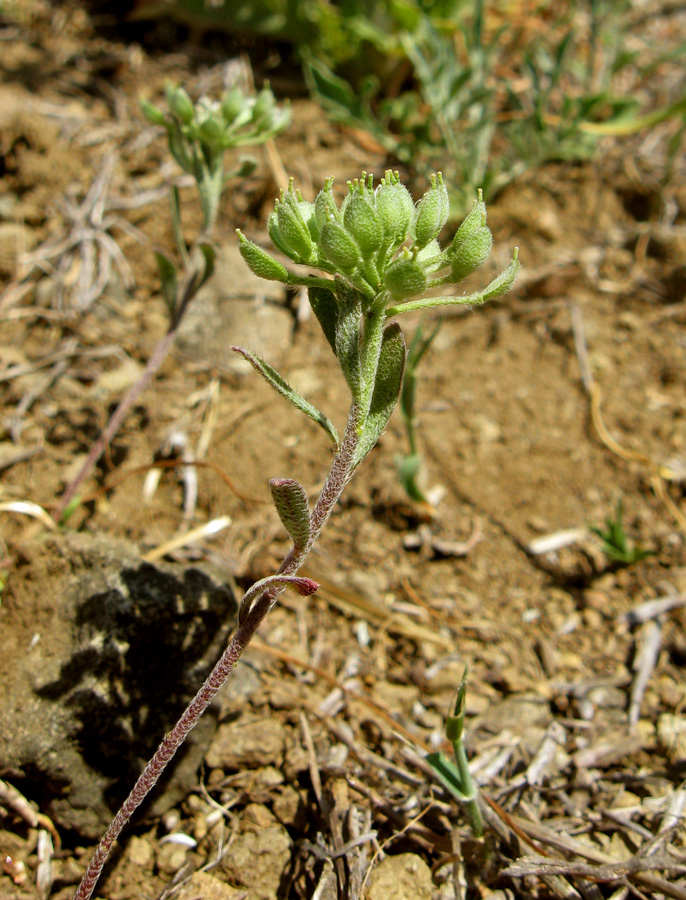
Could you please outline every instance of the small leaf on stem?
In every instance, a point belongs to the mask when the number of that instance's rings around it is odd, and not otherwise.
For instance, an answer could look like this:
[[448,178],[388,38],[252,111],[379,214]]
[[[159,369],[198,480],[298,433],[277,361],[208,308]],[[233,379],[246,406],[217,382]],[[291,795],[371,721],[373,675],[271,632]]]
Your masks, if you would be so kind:
[[240,354],[253,365],[253,366],[275,390],[319,425],[326,431],[337,449],[339,445],[338,434],[332,422],[312,404],[286,382],[279,373],[261,358],[242,347],[232,346],[231,349]]
[[356,467],[369,453],[386,427],[400,394],[405,364],[405,342],[402,330],[397,322],[391,322],[384,329],[374,387],[369,411],[355,456]]
[[310,512],[307,496],[303,487],[296,481],[292,479],[271,479],[269,483],[273,500],[281,521],[291,538],[296,552],[301,552],[306,548],[310,538],[311,530]]

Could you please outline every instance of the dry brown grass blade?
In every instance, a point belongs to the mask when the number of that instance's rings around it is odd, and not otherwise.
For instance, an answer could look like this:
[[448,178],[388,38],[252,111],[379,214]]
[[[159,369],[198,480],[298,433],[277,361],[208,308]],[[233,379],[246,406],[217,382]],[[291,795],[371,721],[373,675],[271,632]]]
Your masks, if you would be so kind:
[[[533,843],[534,840],[564,853],[571,854],[594,863],[600,866],[617,867],[619,863],[609,855],[571,837],[554,831],[546,826],[523,819],[507,812],[487,796],[486,801],[509,828],[521,838],[538,853],[550,858],[551,854],[546,853],[542,848]],[[645,871],[637,871],[626,875],[633,882],[638,882],[642,887],[659,892],[676,900],[686,900],[686,888],[669,882],[664,878]]]
[[334,676],[322,669],[276,648],[270,646],[255,638],[251,643],[251,649],[259,651],[292,666],[305,669],[311,672],[324,681],[343,692],[347,696],[363,704],[378,716],[394,731],[400,734],[414,745],[419,746],[428,753],[430,748],[424,742],[394,719],[389,712],[361,692],[348,688]]
[[[325,599],[333,606],[348,615],[362,617],[374,625],[415,640],[427,641],[450,649],[454,649],[454,641],[420,624],[405,614],[391,612],[354,592],[346,590],[317,575],[316,579],[320,585],[319,596]],[[312,572],[307,575],[313,577]]]

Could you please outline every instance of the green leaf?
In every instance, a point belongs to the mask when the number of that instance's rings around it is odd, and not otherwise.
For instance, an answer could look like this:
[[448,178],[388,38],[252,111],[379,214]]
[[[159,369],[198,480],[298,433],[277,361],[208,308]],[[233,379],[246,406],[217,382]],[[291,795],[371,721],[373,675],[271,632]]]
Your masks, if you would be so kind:
[[199,290],[211,277],[214,272],[216,257],[216,252],[214,248],[211,244],[203,242],[197,245],[202,255],[204,262],[204,268],[197,286],[196,290]]
[[335,353],[354,398],[358,400],[361,388],[360,346],[360,322],[362,314],[362,308],[359,296],[344,280],[337,276],[336,280],[337,298],[337,316],[335,338]]
[[339,445],[339,440],[337,432],[332,422],[312,404],[287,383],[272,367],[259,357],[242,347],[232,346],[231,349],[240,354],[251,363],[258,373],[280,394],[324,429],[337,449]]
[[438,779],[446,789],[457,799],[464,802],[470,798],[464,791],[461,775],[458,768],[441,752],[427,754],[426,760],[432,768]]
[[311,529],[310,511],[307,496],[303,487],[296,481],[292,479],[271,479],[269,483],[273,500],[282,523],[286,529],[293,542],[295,550],[299,552],[305,549],[310,539]]
[[374,446],[387,425],[400,394],[405,363],[405,343],[402,331],[398,323],[392,322],[384,328],[376,375],[369,413],[365,421],[355,457],[356,466],[365,458]]
[[175,239],[177,246],[185,267],[189,266],[189,259],[188,250],[183,235],[180,211],[180,196],[178,188],[174,183],[170,187],[170,203],[172,226]]
[[428,503],[427,498],[417,483],[417,479],[421,470],[422,464],[422,458],[418,453],[396,458],[396,468],[399,480],[403,488],[410,499],[418,503]]
[[315,286],[308,286],[308,293],[310,305],[318,320],[326,338],[336,355],[336,330],[338,318],[337,299],[333,291],[333,281],[331,289]]
[[155,251],[155,256],[157,261],[161,282],[163,296],[168,309],[172,315],[176,307],[178,286],[178,279],[176,267],[171,258],[162,251]]

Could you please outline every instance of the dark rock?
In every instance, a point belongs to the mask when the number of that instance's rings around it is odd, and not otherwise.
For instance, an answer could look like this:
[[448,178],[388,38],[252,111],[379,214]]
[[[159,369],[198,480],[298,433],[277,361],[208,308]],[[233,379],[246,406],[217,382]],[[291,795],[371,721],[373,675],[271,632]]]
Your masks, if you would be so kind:
[[[24,570],[0,611],[3,651],[0,669],[0,767],[20,784],[25,778],[31,797],[62,827],[76,830],[87,839],[97,839],[167,730],[172,726],[221,653],[235,622],[236,606],[230,591],[199,569],[143,562],[133,546],[120,540],[79,534],[49,537],[26,548],[20,564]],[[147,807],[157,815],[177,802],[193,784],[215,724],[208,715],[191,734]]]

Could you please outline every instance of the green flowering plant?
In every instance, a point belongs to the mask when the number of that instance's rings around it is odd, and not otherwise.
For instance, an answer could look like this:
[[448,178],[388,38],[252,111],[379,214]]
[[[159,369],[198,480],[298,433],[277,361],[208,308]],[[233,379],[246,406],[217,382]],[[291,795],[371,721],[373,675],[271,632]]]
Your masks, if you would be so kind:
[[183,87],[166,82],[165,93],[168,109],[164,111],[146,100],[141,101],[142,112],[150,123],[165,128],[171,153],[183,170],[193,176],[197,185],[203,214],[203,231],[210,233],[216,220],[222,190],[227,180],[233,177],[245,177],[254,169],[256,162],[250,157],[243,158],[238,169],[226,173],[224,163],[225,153],[228,149],[264,143],[288,126],[292,115],[288,105],[279,107],[268,84],[254,97],[246,95],[237,85],[225,92],[218,101],[202,96],[195,104]]
[[[448,248],[441,249],[438,238],[449,216],[449,197],[440,172],[432,177],[430,187],[416,206],[397,172],[388,171],[375,189],[370,174],[348,183],[349,190],[339,207],[333,193],[333,179],[328,179],[313,204],[303,199],[290,182],[268,219],[268,233],[275,247],[295,263],[317,269],[333,277],[306,276],[292,270],[238,231],[241,254],[255,275],[290,285],[307,285],[311,306],[342,369],[353,399],[346,434],[355,435],[354,468],[367,455],[386,426],[401,391],[405,361],[404,335],[393,317],[410,311],[456,304],[480,305],[505,293],[513,286],[519,266],[516,248],[509,266],[482,291],[460,296],[426,296],[427,290],[459,283],[486,262],[493,243],[481,192]],[[236,347],[281,394],[325,428],[337,449],[341,444],[330,420],[308,403],[258,356]]]
[[165,88],[166,112],[146,100],[141,100],[142,112],[150,123],[166,130],[169,150],[182,169],[193,176],[202,211],[203,229],[191,247],[187,245],[182,229],[180,195],[176,184],[171,184],[169,192],[172,227],[180,264],[165,247],[155,251],[162,291],[169,315],[169,328],[153,352],[142,374],[123,398],[74,479],[68,485],[57,508],[57,519],[65,522],[80,502],[79,489],[115,435],[135,401],[165,360],[172,347],[184,316],[200,290],[213,275],[216,253],[212,238],[223,190],[228,180],[247,176],[256,167],[256,159],[243,157],[237,169],[227,171],[225,163],[226,151],[231,148],[262,144],[289,125],[291,115],[288,105],[278,107],[268,84],[255,96],[247,95],[237,86],[224,93],[218,101],[203,96],[194,104],[185,89],[168,82]]
[[480,195],[448,248],[442,251],[437,239],[450,214],[448,196],[441,174],[432,177],[430,187],[416,206],[397,174],[389,170],[376,188],[367,173],[349,183],[349,191],[339,207],[332,190],[333,179],[328,179],[313,203],[305,201],[290,181],[268,219],[268,232],[276,248],[294,263],[321,270],[325,277],[298,274],[239,232],[240,252],[253,273],[289,285],[307,285],[311,305],[346,380],[351,397],[347,422],[341,438],[331,420],[301,395],[264,360],[244,348],[234,346],[276,390],[326,431],[336,451],[324,485],[312,509],[304,488],[292,478],[277,478],[270,480],[271,497],[292,544],[277,572],[251,586],[240,601],[237,627],[223,655],[175,726],[164,738],[106,832],[76,892],[74,900],[89,900],[113,844],[125,824],[152,788],[188,734],[219,691],[280,594],[290,585],[305,597],[318,589],[316,581],[297,575],[353,474],[375,445],[386,426],[401,393],[406,356],[404,336],[394,317],[406,311],[451,304],[480,304],[505,293],[514,283],[519,265],[516,250],[509,266],[482,291],[464,296],[424,297],[426,289],[457,283],[484,263],[493,240],[486,224],[486,208]]

